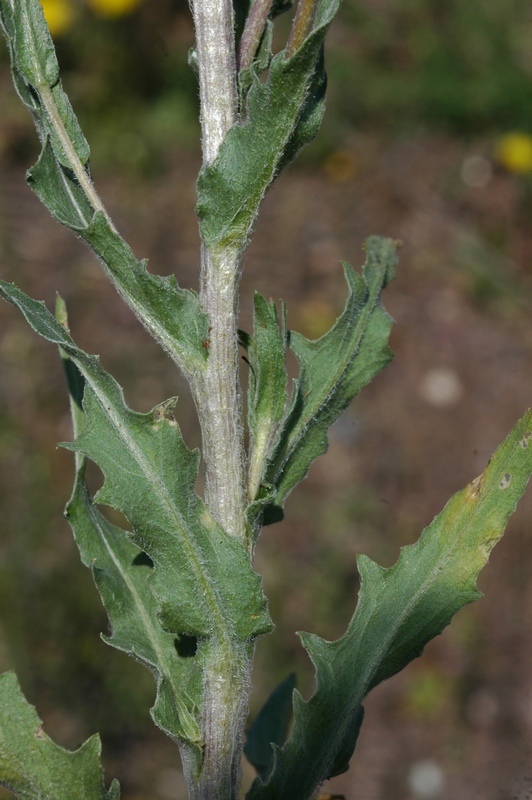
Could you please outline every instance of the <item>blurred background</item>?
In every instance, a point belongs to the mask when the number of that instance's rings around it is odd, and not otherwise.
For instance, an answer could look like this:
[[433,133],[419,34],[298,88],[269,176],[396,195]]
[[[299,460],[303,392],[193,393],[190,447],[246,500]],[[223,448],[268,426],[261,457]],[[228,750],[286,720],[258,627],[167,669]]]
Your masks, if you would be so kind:
[[[361,395],[330,432],[330,448],[287,502],[287,521],[266,530],[257,551],[257,567],[263,574],[277,631],[258,643],[252,712],[293,668],[304,695],[312,692],[312,671],[294,631],[307,629],[331,639],[342,634],[354,608],[358,584],[355,556],[362,551],[387,567],[395,562],[400,546],[413,542],[450,496],[482,471],[491,453],[532,401],[532,7],[530,0],[345,0],[328,39],[329,100],[325,123],[317,141],[283,174],[267,198],[245,261],[240,326],[250,329],[252,290],[287,302],[289,326],[317,338],[335,321],[346,297],[340,259],[361,267],[364,238],[376,233],[402,240],[400,271],[383,300],[396,321],[391,340],[396,359]],[[107,779],[119,778],[125,800],[185,798],[176,750],[148,719],[155,691],[150,673],[99,640],[108,627],[89,573],[81,565],[62,511],[71,489],[73,457],[55,443],[72,438],[61,366],[55,350],[32,334],[14,308],[0,306],[0,669],[16,669],[26,694],[58,743],[73,749],[97,729],[102,735]],[[487,597],[459,613],[449,628],[407,670],[374,691],[366,702],[366,719],[350,771],[325,787],[352,800],[523,800],[532,796],[532,496],[530,489],[479,582]],[[197,287],[198,237],[194,213],[195,183],[200,161],[196,79],[186,63],[194,35],[187,3],[179,0],[45,0],[45,9],[58,49],[64,83],[92,147],[92,168],[98,188],[121,233],[156,274],[175,272],[182,287]],[[5,47],[0,46],[0,272],[33,296],[52,305],[58,290],[68,303],[73,336],[122,382],[129,404],[141,412],[178,393],[178,418],[189,446],[200,443],[188,388],[107,283],[90,253],[43,210],[24,182],[24,172],[37,158],[38,146],[31,119],[12,90]],[[291,14],[279,19],[277,43],[282,48]]]

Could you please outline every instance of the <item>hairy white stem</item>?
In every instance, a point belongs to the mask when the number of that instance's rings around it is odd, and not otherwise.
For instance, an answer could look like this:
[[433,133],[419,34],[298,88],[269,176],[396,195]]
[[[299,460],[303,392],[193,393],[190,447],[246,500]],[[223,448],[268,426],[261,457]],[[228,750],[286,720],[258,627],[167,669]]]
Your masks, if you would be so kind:
[[203,715],[204,759],[200,778],[193,786],[189,786],[190,800],[237,800],[241,778],[242,734],[248,711],[248,696],[250,684],[252,645],[245,643],[227,649],[226,644],[210,643],[206,645],[205,657],[204,686],[205,693]]
[[241,781],[241,765],[244,727],[248,712],[248,699],[251,682],[251,666],[254,646],[251,642],[236,643],[227,641],[206,641],[201,644],[197,656],[204,663],[204,696],[202,725],[203,741],[203,759],[198,761],[196,750],[183,742],[180,746],[182,764],[189,800],[237,800]]
[[233,9],[231,0],[193,0],[192,7],[196,33],[196,48],[198,57],[203,155],[205,164],[211,163],[216,157],[220,145],[230,127],[235,123],[237,111],[236,66],[234,35]]
[[[210,321],[207,366],[193,385],[201,425],[206,484],[206,502],[212,514],[227,532],[246,543],[245,513],[246,506],[241,396],[238,375],[238,343],[237,330],[240,251],[232,246],[211,249],[202,244],[200,301]],[[202,659],[204,696],[202,721],[203,761],[199,775],[186,775],[191,800],[237,800],[244,728],[248,707],[252,645],[239,641],[229,629],[223,641],[210,641],[203,644],[197,657]],[[213,162],[226,135],[237,119],[236,56],[232,0],[192,0],[195,28],[200,91],[203,161],[205,167]]]
[[246,533],[244,517],[245,505],[245,488],[243,466],[244,459],[242,421],[242,407],[238,375],[237,326],[238,305],[237,294],[239,279],[239,251],[233,248],[224,248],[220,253],[212,253],[203,247],[202,258],[201,297],[203,309],[209,315],[211,328],[208,343],[209,355],[207,367],[200,379],[200,396],[196,398],[203,435],[203,451],[206,473],[205,497],[211,512],[228,532],[244,541]]
[[[244,519],[245,504],[243,454],[242,408],[238,377],[237,317],[240,268],[240,253],[235,247],[228,247],[211,250],[203,245],[202,252],[200,297],[203,309],[210,318],[209,355],[206,369],[195,391],[202,432],[206,480],[206,499],[211,512],[228,532],[243,539],[245,534]],[[194,0],[193,5],[199,73],[202,135],[204,165],[211,163],[216,157],[218,150],[228,131],[237,120],[236,60],[233,25],[233,10],[231,0]]]

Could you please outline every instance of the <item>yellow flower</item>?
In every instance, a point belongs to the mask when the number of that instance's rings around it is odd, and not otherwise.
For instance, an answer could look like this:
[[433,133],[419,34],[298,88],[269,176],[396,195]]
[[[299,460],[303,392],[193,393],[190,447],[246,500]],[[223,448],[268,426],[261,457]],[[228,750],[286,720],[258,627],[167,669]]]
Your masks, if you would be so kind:
[[88,0],[88,4],[95,14],[101,17],[108,18],[115,18],[127,15],[133,12],[140,4],[141,0]]
[[532,135],[524,132],[512,132],[501,136],[497,142],[495,154],[499,163],[511,172],[521,174],[532,172]]
[[73,23],[75,14],[73,6],[69,0],[41,0],[41,4],[43,9],[44,15],[52,36],[57,37],[67,32]]
[[348,151],[343,149],[337,149],[328,156],[324,163],[324,169],[329,179],[335,182],[340,183],[349,182],[355,178],[357,171],[357,165],[356,160],[352,154]]

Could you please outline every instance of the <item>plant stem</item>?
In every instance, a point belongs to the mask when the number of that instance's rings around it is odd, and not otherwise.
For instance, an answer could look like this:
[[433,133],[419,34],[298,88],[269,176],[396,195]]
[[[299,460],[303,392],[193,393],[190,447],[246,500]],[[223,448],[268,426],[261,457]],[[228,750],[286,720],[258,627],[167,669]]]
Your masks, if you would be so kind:
[[196,45],[199,69],[200,99],[200,113],[204,164],[209,164],[215,159],[218,149],[230,127],[236,122],[237,107],[236,64],[234,36],[233,8],[230,0],[193,0],[192,6],[196,35]]
[[241,777],[243,731],[248,712],[248,701],[253,645],[245,643],[227,648],[227,643],[209,643],[206,647],[207,652],[199,655],[205,657],[203,730],[204,740],[204,762],[200,779],[190,795],[190,800],[237,800]]
[[[245,504],[243,457],[242,405],[238,377],[238,343],[237,334],[238,292],[240,273],[240,251],[232,246],[212,250],[202,245],[200,296],[202,307],[210,319],[209,356],[205,373],[199,378],[195,393],[202,431],[206,481],[206,500],[212,514],[228,532],[245,540],[244,514]],[[233,10],[230,0],[194,0],[193,9],[196,31],[199,74],[203,155],[204,165],[210,164],[216,157],[220,145],[237,118],[236,62],[233,26]]]
[[203,452],[206,474],[205,496],[209,508],[219,523],[231,534],[237,536],[244,542],[246,537],[244,513],[245,509],[245,489],[243,469],[242,406],[238,377],[238,353],[237,330],[238,303],[237,294],[240,275],[238,250],[230,247],[214,253],[203,247],[202,253],[201,298],[203,309],[210,317],[209,356],[205,372],[201,377],[199,396],[197,402],[203,438]]
[[266,25],[273,0],[254,0],[247,18],[240,42],[239,49],[238,66],[239,70],[245,69],[250,67],[256,54]]
[[316,6],[316,0],[299,0],[291,31],[286,48],[286,58],[290,58],[302,44],[305,39],[309,26],[314,14]]
[[[210,320],[207,366],[197,378],[193,388],[201,426],[205,469],[205,498],[211,513],[227,532],[246,542],[242,405],[238,374],[238,348],[237,327],[240,268],[240,249],[230,246],[210,249],[202,243],[200,293],[201,305]],[[198,657],[202,659],[204,696],[202,727],[204,746],[203,762],[200,776],[187,776],[191,800],[236,800],[239,787],[244,725],[247,716],[252,650],[252,644],[241,642],[228,630],[223,640],[210,641],[200,646]],[[199,73],[203,159],[204,167],[213,162],[228,131],[237,121],[237,93],[233,9],[231,0],[192,0]]]

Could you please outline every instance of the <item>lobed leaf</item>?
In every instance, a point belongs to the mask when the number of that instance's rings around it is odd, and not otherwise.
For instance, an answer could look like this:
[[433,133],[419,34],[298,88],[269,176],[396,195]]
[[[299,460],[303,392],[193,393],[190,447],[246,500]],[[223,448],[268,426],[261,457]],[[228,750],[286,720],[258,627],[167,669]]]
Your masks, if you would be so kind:
[[[157,698],[151,713],[155,723],[171,737],[190,746],[190,757],[201,759],[201,736],[198,721],[202,706],[201,677],[201,666],[194,657],[196,642],[164,631],[158,619],[158,606],[147,582],[153,570],[153,564],[147,555],[129,540],[125,531],[110,523],[92,502],[84,478],[86,458],[76,453],[76,476],[73,493],[65,512],[71,526],[83,563],[90,569],[108,615],[112,633],[111,637],[102,637],[106,643],[134,657],[153,672],[157,683]],[[76,437],[86,421],[82,406],[85,383],[84,378],[64,350],[60,348],[69,390],[73,429]],[[56,318],[68,334],[67,306],[59,295],[56,304]]]
[[307,632],[299,635],[316,669],[317,690],[307,703],[297,691],[294,696],[295,725],[291,739],[275,754],[273,771],[268,782],[255,781],[247,796],[248,800],[276,800],[280,797],[289,797],[293,800],[308,800],[319,785],[348,764],[360,723],[360,704],[367,693],[379,683],[395,674],[421,654],[426,644],[441,632],[460,608],[482,596],[475,583],[492,550],[503,534],[508,519],[527,486],[532,470],[532,411],[528,411],[493,455],[483,474],[454,496],[422,534],[417,543],[403,548],[396,564],[388,569],[382,568],[365,556],[359,556],[357,561],[361,579],[357,608],[346,633],[337,641],[329,642]]
[[190,380],[204,367],[208,355],[202,344],[208,336],[208,320],[200,308],[198,297],[194,292],[179,288],[174,277],[164,278],[150,274],[146,268],[146,262],[137,260],[128,246],[115,230],[94,189],[89,170],[89,149],[60,81],[57,60],[39,0],[12,1],[0,0],[0,20],[10,51],[14,83],[19,95],[32,114],[43,146],[38,162],[27,173],[28,183],[55,219],[79,234],[95,252],[102,263],[104,270],[123,298],[152,335],[169,353]]
[[25,700],[14,672],[0,674],[0,786],[6,787],[21,800],[120,800],[120,787],[117,781],[113,781],[109,790],[105,789],[102,766],[100,762],[101,744],[97,735],[91,737],[77,750],[73,752],[64,749],[56,744],[44,733],[41,722],[34,708]]
[[338,9],[339,0],[319,0],[312,30],[298,50],[288,59],[284,51],[272,59],[267,80],[263,83],[256,76],[246,96],[245,106],[239,122],[231,128],[221,146],[216,160],[202,169],[198,182],[198,200],[197,209],[203,241],[209,248],[233,244],[241,247],[245,244],[260,204],[268,188],[288,161],[294,158],[298,150],[314,138],[320,125],[324,110],[324,96],[326,79],[323,62],[323,42],[328,29]]
[[371,236],[366,243],[366,261],[361,278],[349,265],[344,263],[344,270],[349,289],[349,295],[343,312],[331,330],[317,340],[309,340],[300,334],[290,331],[288,341],[299,362],[300,373],[295,385],[291,403],[281,422],[276,441],[269,455],[263,480],[265,485],[273,487],[270,505],[264,515],[265,525],[283,517],[282,508],[285,498],[294,486],[305,477],[313,460],[325,452],[328,446],[327,430],[353,399],[391,359],[392,354],[387,344],[392,321],[381,305],[381,291],[395,275],[397,259],[395,245],[391,240]]
[[112,635],[103,639],[110,645],[134,657],[153,672],[157,683],[157,698],[151,714],[157,725],[174,739],[192,743],[201,751],[201,737],[198,721],[202,705],[202,690],[201,667],[193,656],[195,652],[181,654],[183,638],[164,630],[157,617],[158,605],[148,583],[154,568],[151,561],[140,549],[126,538],[126,532],[110,523],[92,503],[83,478],[84,463],[82,462],[66,513],[84,564],[89,567],[109,617]]
[[94,501],[111,505],[124,513],[133,526],[132,542],[149,556],[154,565],[150,586],[157,600],[160,620],[165,629],[177,634],[224,641],[230,635],[244,642],[271,628],[260,579],[252,568],[249,556],[241,542],[220,527],[195,492],[199,457],[198,452],[188,450],[166,404],[162,404],[146,415],[133,412],[126,406],[120,386],[101,366],[97,358],[89,355],[77,347],[65,330],[42,303],[32,300],[14,285],[0,282],[0,295],[20,309],[33,329],[49,341],[61,347],[73,361],[85,379],[84,409],[86,422],[75,442],[68,447],[95,461],[104,472],[105,482]]

